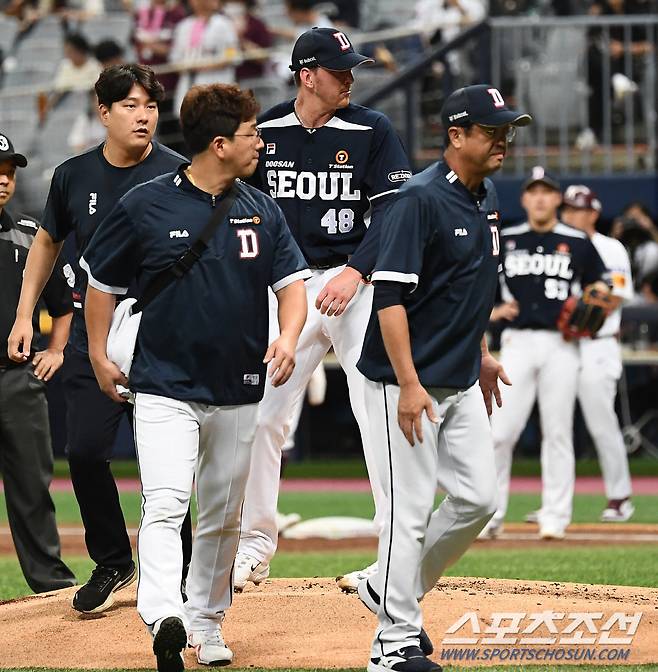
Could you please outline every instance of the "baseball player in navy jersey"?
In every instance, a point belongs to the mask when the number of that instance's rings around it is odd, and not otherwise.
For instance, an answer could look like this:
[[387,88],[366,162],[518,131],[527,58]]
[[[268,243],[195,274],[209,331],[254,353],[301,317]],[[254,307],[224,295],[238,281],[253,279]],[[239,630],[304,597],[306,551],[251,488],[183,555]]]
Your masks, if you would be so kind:
[[[606,268],[587,235],[560,222],[557,215],[561,200],[560,184],[540,167],[535,167],[523,185],[521,203],[527,214],[527,222],[501,230],[501,290],[504,301],[516,303],[518,313],[503,332],[501,342],[501,362],[514,384],[503,390],[503,407],[492,414],[492,422],[498,482],[498,509],[480,537],[495,537],[500,532],[507,507],[513,450],[537,398],[539,406],[541,429],[542,505],[537,514],[540,538],[561,540],[571,519],[575,476],[575,464],[572,429],[580,360],[577,342],[566,341],[556,326],[563,304],[572,293],[606,277]],[[608,292],[607,285],[599,281],[601,291]]]
[[[375,287],[373,308],[358,368],[368,377],[365,394],[377,464],[387,491],[385,524],[378,546],[378,572],[358,583],[358,596],[379,618],[367,668],[369,672],[434,672],[442,669],[428,658],[433,646],[423,629],[419,600],[432,588],[445,569],[465,552],[494,512],[496,499],[492,440],[488,418],[494,397],[500,405],[499,379],[510,384],[501,366],[488,352],[484,333],[495,298],[500,249],[498,226],[500,219],[496,191],[488,176],[500,168],[517,126],[529,124],[530,116],[508,109],[499,91],[485,84],[459,89],[446,99],[441,115],[447,138],[444,159],[409,180],[399,191],[385,214],[378,257],[372,277]],[[437,483],[448,495],[434,511]]]
[[[28,256],[16,321],[9,338],[9,356],[19,362],[29,359],[32,339],[31,317],[36,303],[69,234],[74,235],[77,259],[69,281],[73,282],[74,316],[62,372],[62,379],[67,408],[67,454],[73,486],[85,529],[85,540],[89,554],[96,565],[88,582],[77,591],[73,600],[73,608],[84,613],[102,612],[114,603],[114,592],[135,580],[136,569],[116,486],[110,467],[111,453],[121,419],[125,414],[132,422],[132,405],[112,402],[100,391],[89,360],[83,308],[87,275],[78,271],[77,260],[92,234],[120,197],[135,185],[174,169],[184,158],[151,139],[158,121],[158,105],[165,92],[149,68],[138,65],[118,65],[105,69],[96,84],[100,118],[107,130],[107,138],[100,146],[66,161],[55,169],[42,222]],[[191,551],[191,524],[188,516],[182,532],[187,567]]]
[[[275,520],[281,448],[289,432],[292,413],[313,372],[331,346],[347,376],[351,406],[360,428],[376,508],[379,512],[384,494],[373,466],[372,446],[367,431],[367,415],[363,395],[364,378],[356,368],[372,303],[372,287],[363,282],[373,268],[378,246],[379,226],[385,204],[411,175],[403,147],[388,119],[380,113],[350,103],[354,67],[371,60],[355,52],[345,33],[329,28],[315,28],[302,34],[293,48],[291,69],[298,87],[297,98],[271,108],[258,120],[265,147],[254,176],[256,184],[278,202],[314,276],[306,284],[309,315],[298,344],[297,367],[288,385],[277,390],[268,385],[261,404],[243,515],[242,532],[234,576],[236,590],[241,590],[249,580],[258,583],[269,575],[269,563],[276,549],[277,535]],[[346,588],[356,589],[355,575],[340,578]]]
[[[185,95],[180,116],[184,138],[193,155],[192,163],[137,187],[124,196],[96,232],[79,263],[90,275],[86,311],[92,364],[102,390],[114,398],[117,384],[128,385],[135,396],[135,433],[143,497],[138,549],[140,574],[136,608],[154,636],[153,645],[159,672],[178,672],[184,668],[181,652],[188,640],[201,664],[222,665],[231,662],[233,653],[223,640],[221,624],[232,599],[231,573],[239,538],[240,518],[258,406],[268,374],[273,388],[285,383],[294,369],[295,346],[306,316],[306,295],[302,281],[311,274],[278,206],[271,198],[240,180],[254,171],[262,144],[256,125],[257,104],[252,94],[232,85],[195,86]],[[161,291],[143,310],[129,382],[105,352],[116,292],[123,294],[137,277],[140,294],[163,268],[175,263],[200,236],[216,207],[233,196],[227,214],[190,270]],[[198,519],[187,586],[188,601],[183,604],[177,581],[183,561],[178,535],[192,494],[193,478],[196,482]],[[278,296],[280,336],[268,346],[268,287]]]
[[615,409],[615,402],[618,381],[622,372],[622,364],[619,337],[622,301],[633,299],[633,284],[629,256],[624,246],[617,240],[597,232],[596,226],[601,210],[601,203],[594,192],[585,185],[571,185],[564,191],[561,212],[563,222],[586,233],[595,247],[608,270],[613,299],[616,306],[594,337],[579,339],[580,362],[581,366],[578,381],[577,396],[588,429],[593,439],[599,458],[608,504],[600,516],[603,522],[624,522],[630,519],[635,510],[630,499],[632,491],[627,454]]

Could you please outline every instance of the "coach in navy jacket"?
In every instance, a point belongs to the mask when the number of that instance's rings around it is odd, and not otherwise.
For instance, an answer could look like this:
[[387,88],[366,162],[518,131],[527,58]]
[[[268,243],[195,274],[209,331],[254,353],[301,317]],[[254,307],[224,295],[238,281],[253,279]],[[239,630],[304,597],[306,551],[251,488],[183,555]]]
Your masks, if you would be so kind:
[[[124,293],[135,278],[141,292],[160,271],[175,262],[200,236],[212,214],[233,187],[236,199],[193,268],[159,293],[144,309],[129,384],[135,394],[135,434],[144,499],[138,549],[140,569],[137,608],[154,636],[154,648],[160,672],[177,672],[183,668],[181,652],[188,638],[202,664],[227,664],[233,655],[222,637],[221,624],[232,597],[231,572],[239,537],[241,508],[250,460],[257,405],[262,396],[268,362],[274,386],[284,383],[292,373],[297,340],[306,318],[306,296],[302,280],[311,274],[277,204],[268,196],[239,180],[254,171],[263,144],[256,126],[257,104],[251,93],[226,84],[192,87],[180,108],[183,135],[194,156],[191,164],[137,187],[124,196],[93,237],[80,262],[90,276],[86,310],[91,360],[101,388],[114,398],[116,385],[129,383],[106,355],[106,342],[116,294]],[[183,604],[178,583],[182,559],[178,536],[196,477],[198,522],[187,586],[188,603]],[[268,287],[277,295],[281,336],[268,347]]]

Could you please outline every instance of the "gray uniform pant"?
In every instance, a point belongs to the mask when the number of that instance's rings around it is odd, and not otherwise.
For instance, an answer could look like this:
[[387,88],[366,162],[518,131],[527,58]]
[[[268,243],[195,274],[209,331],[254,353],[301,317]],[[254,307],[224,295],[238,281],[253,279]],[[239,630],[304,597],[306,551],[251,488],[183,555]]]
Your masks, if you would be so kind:
[[45,387],[45,383],[37,379],[31,363],[14,367],[0,367],[0,469],[2,473],[9,524],[13,540],[24,576],[31,589],[37,593],[76,585],[75,577],[60,558],[60,541],[56,525],[54,505],[49,492],[53,469],[53,459]]

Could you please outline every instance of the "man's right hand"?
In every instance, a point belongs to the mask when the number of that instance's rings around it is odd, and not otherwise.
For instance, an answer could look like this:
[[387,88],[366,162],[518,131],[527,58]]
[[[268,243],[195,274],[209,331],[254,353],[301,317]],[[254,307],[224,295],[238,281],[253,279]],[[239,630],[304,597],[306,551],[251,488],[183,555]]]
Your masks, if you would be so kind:
[[425,411],[430,421],[437,424],[438,420],[434,413],[432,399],[420,382],[400,386],[400,395],[398,405],[398,423],[407,440],[411,446],[415,445],[414,433],[420,443],[423,443],[422,420],[423,411]]
[[17,316],[8,339],[8,347],[7,351],[10,359],[18,363],[23,363],[29,359],[30,353],[30,349],[33,336],[33,331],[32,320],[27,318],[18,318]]
[[126,399],[117,392],[117,384],[128,388],[128,380],[115,363],[106,357],[101,359],[92,359],[91,361],[94,372],[100,388],[104,393],[114,401],[118,403],[125,403]]

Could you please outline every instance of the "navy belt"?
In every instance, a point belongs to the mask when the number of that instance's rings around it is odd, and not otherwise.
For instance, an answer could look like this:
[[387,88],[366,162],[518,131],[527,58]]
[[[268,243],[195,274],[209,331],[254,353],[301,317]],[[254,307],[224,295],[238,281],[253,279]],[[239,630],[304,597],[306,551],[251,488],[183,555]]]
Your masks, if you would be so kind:
[[343,265],[349,261],[350,255],[333,255],[333,256],[317,260],[309,261],[308,265],[311,270],[325,270]]

